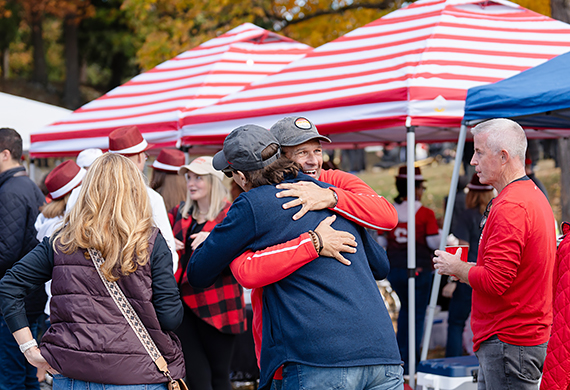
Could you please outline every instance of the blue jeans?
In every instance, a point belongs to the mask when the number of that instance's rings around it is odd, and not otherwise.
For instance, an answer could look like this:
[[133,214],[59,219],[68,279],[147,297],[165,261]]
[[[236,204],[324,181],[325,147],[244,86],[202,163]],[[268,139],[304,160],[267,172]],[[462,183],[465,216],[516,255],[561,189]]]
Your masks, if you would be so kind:
[[469,285],[458,282],[449,305],[448,326],[448,330],[446,350],[446,357],[463,356],[463,333],[466,321],[471,311],[472,293],[472,289]]
[[53,390],[167,390],[167,383],[157,384],[117,385],[101,384],[91,382],[86,382],[68,378],[59,374],[53,376]]
[[479,350],[475,352],[480,364],[480,368],[478,378],[478,390],[537,390],[539,380],[541,376],[547,349],[547,342],[536,346],[518,346],[505,343],[499,340],[496,335],[481,343]]
[[[39,390],[39,383],[37,377],[37,369],[33,366],[29,364],[24,356],[21,352],[18,344],[9,329],[1,314],[0,317],[0,390]],[[34,337],[37,337],[38,320],[34,322],[30,322],[30,328]]]
[[272,386],[272,390],[319,390],[324,389],[347,390],[403,390],[403,368],[399,365],[387,365],[365,366],[337,368],[308,366],[300,364],[291,363],[284,365],[283,372],[283,380],[279,381],[274,380]]
[[[408,310],[409,306],[408,287],[408,278],[407,269],[401,268],[392,268],[388,276],[389,282],[401,301],[401,306],[398,318],[396,335],[401,357],[404,362],[404,370],[407,374],[409,361],[408,354]],[[431,286],[433,275],[430,269],[418,273],[415,279],[415,326],[416,338],[415,342],[416,352],[416,365],[419,361],[421,344],[424,327],[425,317],[431,291]]]

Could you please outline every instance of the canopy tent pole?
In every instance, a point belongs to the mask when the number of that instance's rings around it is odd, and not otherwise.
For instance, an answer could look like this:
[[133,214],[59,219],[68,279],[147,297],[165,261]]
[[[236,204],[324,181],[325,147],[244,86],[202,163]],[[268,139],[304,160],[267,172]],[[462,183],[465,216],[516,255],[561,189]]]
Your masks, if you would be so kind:
[[416,266],[416,245],[415,236],[416,236],[415,215],[415,128],[409,124],[411,118],[407,117],[407,160],[407,210],[408,214],[407,233],[407,255],[408,277],[408,344],[409,384],[412,389],[415,389],[416,355],[416,351],[415,346],[416,342],[415,325],[415,288]]
[[[447,237],[449,233],[456,195],[460,168],[464,151],[467,128],[466,124],[462,124],[460,130],[456,153],[455,161],[445,214],[443,228],[441,232],[441,238],[439,248],[441,250],[445,250]],[[430,339],[433,323],[434,313],[438,298],[441,279],[441,275],[435,271],[430,300],[428,307],[428,312],[426,322],[422,347],[421,360],[426,360],[429,346]]]

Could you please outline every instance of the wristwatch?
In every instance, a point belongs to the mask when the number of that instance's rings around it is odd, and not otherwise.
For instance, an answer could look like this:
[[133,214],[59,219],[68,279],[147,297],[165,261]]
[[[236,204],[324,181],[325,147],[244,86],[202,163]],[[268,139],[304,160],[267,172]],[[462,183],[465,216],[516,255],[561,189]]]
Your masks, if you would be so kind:
[[19,345],[19,347],[22,353],[24,353],[29,349],[33,347],[37,347],[38,345],[36,340],[34,339],[31,340],[25,343]]

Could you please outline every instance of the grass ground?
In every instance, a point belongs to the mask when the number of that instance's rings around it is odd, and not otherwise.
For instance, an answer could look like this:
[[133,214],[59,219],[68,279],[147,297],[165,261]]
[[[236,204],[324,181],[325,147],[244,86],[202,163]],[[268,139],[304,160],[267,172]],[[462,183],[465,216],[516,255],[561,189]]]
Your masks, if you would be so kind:
[[[422,174],[427,180],[426,185],[427,189],[424,194],[422,201],[423,205],[431,209],[435,212],[437,218],[443,220],[443,199],[449,194],[449,190],[454,163],[442,164],[433,159],[432,163],[422,166]],[[560,222],[561,217],[560,196],[560,168],[555,168],[553,160],[540,160],[535,167],[535,174],[542,182],[546,187],[556,220]],[[364,172],[359,173],[358,176],[374,189],[377,193],[383,196],[392,202],[397,195],[395,184],[395,177],[398,171],[398,167],[393,167],[388,169],[372,168]]]

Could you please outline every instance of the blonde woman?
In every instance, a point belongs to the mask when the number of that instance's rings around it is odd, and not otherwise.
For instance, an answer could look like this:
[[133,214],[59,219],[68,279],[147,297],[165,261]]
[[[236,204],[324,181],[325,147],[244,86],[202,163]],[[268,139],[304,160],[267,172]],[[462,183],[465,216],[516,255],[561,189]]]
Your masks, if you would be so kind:
[[205,156],[196,158],[191,164],[182,167],[179,172],[187,178],[187,200],[171,210],[169,214],[179,254],[180,262],[177,273],[184,307],[184,320],[177,333],[181,340],[186,364],[187,381],[191,389],[231,390],[231,384],[229,379],[231,359],[236,335],[245,331],[245,308],[242,288],[236,281],[228,266],[210,287],[203,289],[190,286],[186,274],[179,271],[185,270],[190,257],[199,244],[205,240],[214,226],[223,220],[230,206],[227,200],[228,192],[222,181],[223,173],[214,169],[212,165],[212,157]]
[[[0,282],[0,305],[8,325],[26,358],[34,366],[45,369],[54,375],[54,389],[69,388],[94,388],[95,384],[104,384],[113,389],[129,388],[133,385],[146,384],[146,389],[166,389],[166,381],[113,301],[95,269],[87,250],[91,248],[100,251],[105,260],[100,269],[107,280],[116,281],[136,311],[166,360],[173,378],[180,378],[185,375],[183,358],[178,339],[170,332],[180,324],[183,311],[171,265],[171,254],[164,239],[158,230],[152,226],[152,213],[142,174],[133,162],[121,155],[107,153],[96,160],[89,170],[83,182],[76,205],[64,218],[63,225],[50,239],[46,238],[31,252],[11,268]],[[44,335],[39,349],[33,338],[27,324],[23,300],[28,290],[44,283],[52,277],[51,326]]]

